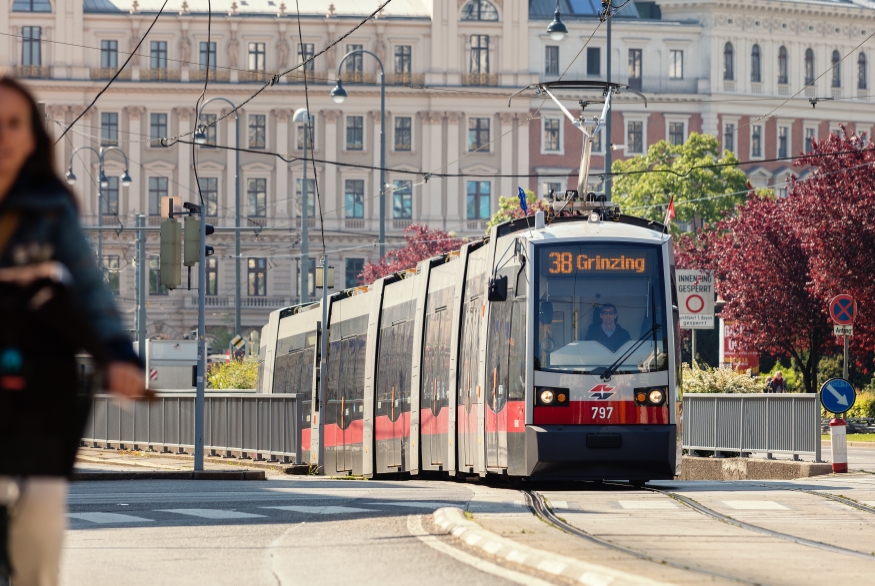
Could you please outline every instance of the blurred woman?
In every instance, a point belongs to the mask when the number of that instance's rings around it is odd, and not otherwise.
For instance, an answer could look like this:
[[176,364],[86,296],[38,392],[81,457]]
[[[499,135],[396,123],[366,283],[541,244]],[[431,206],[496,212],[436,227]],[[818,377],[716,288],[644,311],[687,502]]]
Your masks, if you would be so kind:
[[0,557],[0,585],[10,573],[15,586],[51,586],[56,585],[66,516],[66,488],[87,414],[90,394],[77,386],[75,353],[86,349],[106,374],[106,387],[118,394],[133,398],[145,396],[144,374],[91,249],[80,228],[75,199],[53,168],[52,145],[33,97],[20,83],[4,77],[0,81]]

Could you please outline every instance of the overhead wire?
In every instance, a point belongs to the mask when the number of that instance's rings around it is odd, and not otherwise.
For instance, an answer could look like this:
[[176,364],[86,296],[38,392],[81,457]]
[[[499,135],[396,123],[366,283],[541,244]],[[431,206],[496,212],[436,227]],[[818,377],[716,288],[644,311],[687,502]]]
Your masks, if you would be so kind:
[[[118,77],[133,57],[132,53],[102,89],[98,93],[88,106],[83,110],[63,132],[61,136],[53,144],[57,144],[67,133],[94,105],[99,99],[109,88]],[[165,0],[160,9],[144,34],[135,47],[134,52],[139,49],[140,45],[144,42],[149,33],[157,22],[169,0]]]
[[[304,137],[305,142],[311,140],[314,135],[313,118],[310,112],[309,95],[307,79],[307,68],[303,67],[303,75],[305,95],[306,119],[305,123],[309,131]],[[318,175],[315,160],[313,160],[312,165],[316,195],[318,205],[320,221],[320,232],[323,248],[325,247],[324,226],[324,220],[318,180]],[[301,23],[299,4],[299,0],[296,0],[297,24],[300,45],[303,47],[303,37]],[[302,211],[303,221],[308,221],[308,211],[302,207]],[[307,187],[302,178],[302,194]],[[327,267],[323,267],[323,272],[327,271]],[[327,272],[322,278],[327,279]]]

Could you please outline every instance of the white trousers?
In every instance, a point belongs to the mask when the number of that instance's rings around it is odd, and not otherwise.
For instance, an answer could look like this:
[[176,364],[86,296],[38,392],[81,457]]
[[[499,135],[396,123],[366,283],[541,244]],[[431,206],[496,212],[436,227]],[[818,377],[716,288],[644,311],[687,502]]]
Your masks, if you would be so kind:
[[[12,583],[16,586],[57,586],[59,577],[59,567],[66,521],[67,479],[54,477],[36,477],[20,481],[18,499],[9,509],[9,556],[13,571]],[[0,490],[10,480],[0,476]]]

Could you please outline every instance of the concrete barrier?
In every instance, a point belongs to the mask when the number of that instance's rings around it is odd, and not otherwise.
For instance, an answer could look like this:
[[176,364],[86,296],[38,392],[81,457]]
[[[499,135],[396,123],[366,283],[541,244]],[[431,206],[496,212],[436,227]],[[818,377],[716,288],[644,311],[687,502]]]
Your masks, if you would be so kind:
[[688,456],[682,456],[680,480],[789,480],[828,474],[832,472],[830,463],[807,462],[784,460],[772,460],[745,458],[715,458]]

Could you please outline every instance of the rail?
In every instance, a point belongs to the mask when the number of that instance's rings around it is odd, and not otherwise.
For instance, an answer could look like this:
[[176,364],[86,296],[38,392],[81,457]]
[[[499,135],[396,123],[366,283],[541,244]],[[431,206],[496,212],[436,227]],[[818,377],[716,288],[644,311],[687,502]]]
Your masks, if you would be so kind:
[[[211,393],[205,395],[204,416],[204,445],[208,454],[262,460],[301,463],[302,394]],[[142,400],[123,402],[111,395],[95,395],[82,443],[94,447],[110,447],[180,453],[194,450],[194,426],[195,392],[161,393],[152,403]]]
[[735,452],[743,456],[752,453],[765,453],[769,459],[774,454],[790,454],[795,461],[802,455],[812,455],[817,463],[821,460],[820,405],[816,394],[688,394],[683,399],[683,449],[714,451],[716,456],[723,452]]

